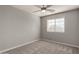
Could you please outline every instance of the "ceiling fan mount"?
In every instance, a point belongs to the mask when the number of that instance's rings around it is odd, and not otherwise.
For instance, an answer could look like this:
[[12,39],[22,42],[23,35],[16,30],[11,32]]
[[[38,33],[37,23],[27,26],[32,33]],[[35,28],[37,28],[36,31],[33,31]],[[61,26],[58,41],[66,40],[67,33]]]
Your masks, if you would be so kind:
[[44,7],[42,7],[41,10],[46,10],[46,8]]

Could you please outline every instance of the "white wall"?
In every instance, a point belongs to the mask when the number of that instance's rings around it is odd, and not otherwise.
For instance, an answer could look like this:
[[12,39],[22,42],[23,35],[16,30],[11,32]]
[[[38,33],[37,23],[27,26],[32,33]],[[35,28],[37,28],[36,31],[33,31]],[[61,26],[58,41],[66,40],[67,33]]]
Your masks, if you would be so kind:
[[27,12],[25,12],[16,8],[9,6],[0,6],[0,51],[3,50],[14,47],[18,45],[26,43],[34,40],[38,40],[38,39],[40,35],[39,36],[40,28],[40,18],[34,15],[30,14]]
[[[79,32],[79,29],[78,31],[79,27],[79,17],[78,19],[79,15],[79,14],[78,10],[74,10],[72,11],[71,11],[63,13],[53,15],[44,17],[41,18],[41,38],[46,39],[47,39],[59,42],[71,44],[79,46],[79,34],[78,36]],[[48,32],[46,31],[47,27],[47,21],[46,23],[47,19],[58,18],[59,17],[65,17],[65,32],[64,33],[54,32]],[[78,28],[78,29],[77,30],[77,28]],[[77,33],[78,33],[78,34],[77,35]]]

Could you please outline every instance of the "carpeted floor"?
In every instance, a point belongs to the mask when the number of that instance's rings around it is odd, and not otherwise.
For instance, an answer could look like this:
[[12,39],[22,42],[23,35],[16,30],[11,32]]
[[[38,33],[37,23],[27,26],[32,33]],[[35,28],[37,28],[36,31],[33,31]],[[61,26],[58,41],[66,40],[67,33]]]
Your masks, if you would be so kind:
[[[77,48],[75,48],[63,45],[55,43],[51,43],[43,41],[38,41],[31,43],[31,44],[20,47],[9,51],[2,53],[5,54],[71,54],[75,53],[77,51]],[[75,52],[74,52],[74,51],[75,51]]]

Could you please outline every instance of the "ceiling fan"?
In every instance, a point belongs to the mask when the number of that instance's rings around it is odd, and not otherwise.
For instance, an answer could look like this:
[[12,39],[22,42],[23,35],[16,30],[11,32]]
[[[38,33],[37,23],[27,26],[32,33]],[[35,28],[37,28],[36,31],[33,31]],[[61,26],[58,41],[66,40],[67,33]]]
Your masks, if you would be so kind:
[[39,8],[41,9],[33,12],[33,13],[38,12],[42,12],[43,13],[47,12],[47,11],[52,13],[52,12],[56,11],[52,9],[47,9],[53,5],[41,5],[43,6],[39,5],[34,5]]

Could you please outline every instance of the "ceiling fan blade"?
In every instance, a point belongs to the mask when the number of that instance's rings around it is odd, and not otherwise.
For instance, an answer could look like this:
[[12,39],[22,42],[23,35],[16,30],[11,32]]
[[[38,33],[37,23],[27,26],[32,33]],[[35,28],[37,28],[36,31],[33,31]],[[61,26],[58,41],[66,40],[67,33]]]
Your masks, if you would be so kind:
[[44,8],[42,7],[48,8],[52,6],[53,5],[33,5],[39,8]]
[[31,13],[39,12],[42,10],[38,10]]
[[55,10],[50,9],[46,9],[47,11],[54,12]]
[[46,8],[48,8],[52,6],[53,5],[46,5]]
[[41,5],[33,5],[39,8],[42,8]]

